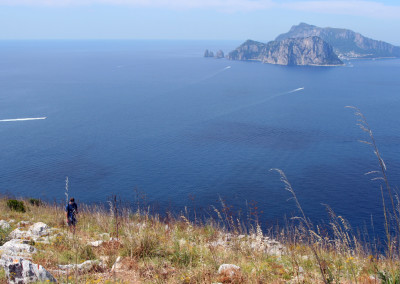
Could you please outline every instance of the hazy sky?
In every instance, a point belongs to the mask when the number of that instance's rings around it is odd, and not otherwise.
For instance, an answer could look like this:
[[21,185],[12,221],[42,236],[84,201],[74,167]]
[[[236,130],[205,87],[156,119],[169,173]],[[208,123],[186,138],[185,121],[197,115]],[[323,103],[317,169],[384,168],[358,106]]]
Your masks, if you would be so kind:
[[357,0],[310,1],[306,0],[166,0],[0,0],[0,39],[231,39],[240,40],[251,39],[265,41],[274,39],[278,34],[288,31],[292,25],[302,22],[325,27],[346,27],[370,37],[400,45],[400,0],[375,0],[371,1]]

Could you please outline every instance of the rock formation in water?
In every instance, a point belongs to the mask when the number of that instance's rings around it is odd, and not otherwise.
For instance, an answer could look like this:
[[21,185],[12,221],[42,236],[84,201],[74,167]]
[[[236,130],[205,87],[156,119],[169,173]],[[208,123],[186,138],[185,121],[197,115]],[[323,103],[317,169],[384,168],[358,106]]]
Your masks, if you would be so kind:
[[204,57],[214,57],[214,53],[213,52],[208,50],[209,49],[206,49],[204,55]]
[[323,66],[334,65],[342,65],[343,63],[334,52],[332,46],[320,38],[315,36],[311,37],[291,39],[287,39],[280,41],[272,41],[268,43],[264,43],[248,40],[233,51],[228,54],[228,59],[235,60],[250,60],[259,61],[266,63],[284,65],[319,65]]
[[220,59],[220,58],[224,58],[224,52],[222,50],[218,50],[215,56],[215,58]]
[[321,38],[332,46],[336,54],[341,58],[368,58],[391,57],[400,57],[400,47],[381,41],[373,40],[353,31],[347,29],[331,28],[323,28],[303,23],[301,23],[292,27],[289,32],[279,35],[276,39],[277,42],[291,38],[303,38],[313,36],[317,36]]

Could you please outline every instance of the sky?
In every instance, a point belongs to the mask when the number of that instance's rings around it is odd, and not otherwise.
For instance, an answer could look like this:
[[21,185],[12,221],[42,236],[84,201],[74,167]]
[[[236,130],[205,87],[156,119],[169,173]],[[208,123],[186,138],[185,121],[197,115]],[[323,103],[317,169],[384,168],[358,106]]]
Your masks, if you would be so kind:
[[281,33],[287,32],[291,26],[303,22],[323,27],[337,27],[350,29],[372,38],[400,45],[400,0],[394,0],[323,0],[208,0],[0,0],[0,40],[15,39],[133,39],[233,40],[243,40],[250,39],[262,41],[272,40]]

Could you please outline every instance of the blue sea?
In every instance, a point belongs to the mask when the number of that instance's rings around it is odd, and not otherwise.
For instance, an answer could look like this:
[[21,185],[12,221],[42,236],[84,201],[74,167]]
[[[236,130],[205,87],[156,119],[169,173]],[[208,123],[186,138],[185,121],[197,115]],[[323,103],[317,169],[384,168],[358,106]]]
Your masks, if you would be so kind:
[[48,119],[32,121],[0,122],[0,193],[51,200],[64,200],[65,177],[69,177],[69,193],[80,202],[104,202],[114,193],[127,202],[134,202],[135,190],[142,193],[149,204],[155,204],[162,210],[180,211],[186,206],[199,210],[214,205],[218,207],[221,198],[235,211],[246,212],[246,204],[256,204],[262,222],[272,223],[297,214],[295,205],[276,172],[269,170],[275,168],[283,169],[307,215],[316,222],[328,215],[323,204],[329,205],[337,214],[345,217],[356,227],[369,226],[372,218],[376,224],[382,224],[381,181],[370,181],[374,176],[364,174],[380,167],[371,147],[357,141],[369,138],[358,127],[352,110],[344,107],[349,105],[358,107],[367,118],[386,166],[391,186],[400,186],[400,60],[394,59],[347,61],[345,67],[289,67],[202,57],[205,49],[229,51],[240,45],[239,41],[0,41],[0,119],[43,117]]

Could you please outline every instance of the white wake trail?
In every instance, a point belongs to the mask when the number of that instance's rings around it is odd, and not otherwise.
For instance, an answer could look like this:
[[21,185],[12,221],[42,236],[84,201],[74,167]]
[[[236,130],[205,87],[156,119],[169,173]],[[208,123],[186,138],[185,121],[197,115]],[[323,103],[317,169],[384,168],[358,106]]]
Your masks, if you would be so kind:
[[39,120],[43,120],[47,118],[48,117],[38,117],[34,118],[22,118],[10,119],[6,119],[0,120],[0,122],[8,122],[23,121]]
[[303,87],[299,88],[293,90],[286,93],[284,94],[288,94],[300,91],[306,89]]
[[232,66],[228,66],[224,67],[224,68],[217,71],[211,74],[210,74],[198,81],[196,83],[207,80],[216,76],[225,71],[232,68],[230,67]]
[[225,112],[220,113],[206,120],[207,121],[215,119],[235,112],[240,111],[244,109],[252,107],[265,103],[274,99],[278,97],[283,96],[301,91],[305,89],[305,87],[301,87],[293,90],[282,93],[280,93],[276,94],[264,99],[257,102],[252,103],[229,110]]

